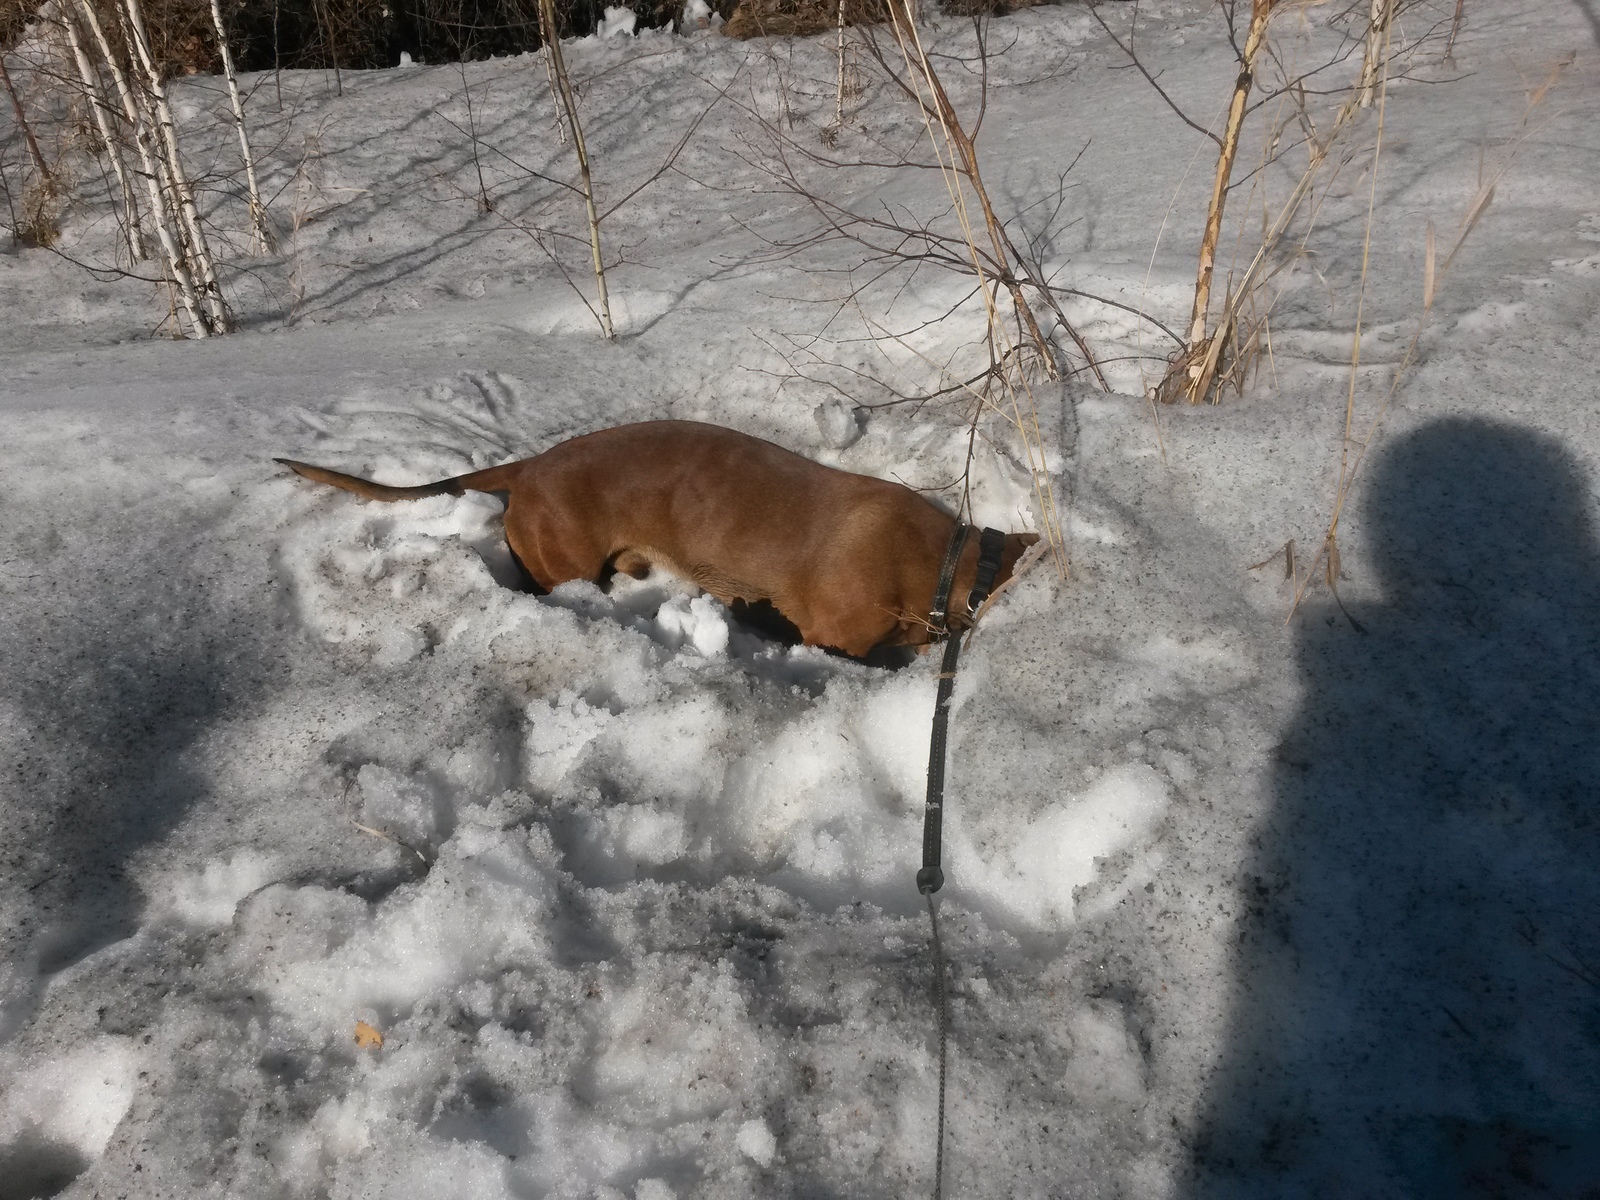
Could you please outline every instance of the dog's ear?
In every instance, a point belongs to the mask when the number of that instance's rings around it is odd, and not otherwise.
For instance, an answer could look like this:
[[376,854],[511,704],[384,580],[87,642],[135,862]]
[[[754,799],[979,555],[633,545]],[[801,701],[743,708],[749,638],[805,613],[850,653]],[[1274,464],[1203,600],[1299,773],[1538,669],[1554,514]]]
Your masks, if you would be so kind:
[[1010,578],[1016,563],[1025,551],[1040,540],[1040,535],[1034,532],[1007,533],[1001,557],[1001,568],[997,580],[1002,581]]

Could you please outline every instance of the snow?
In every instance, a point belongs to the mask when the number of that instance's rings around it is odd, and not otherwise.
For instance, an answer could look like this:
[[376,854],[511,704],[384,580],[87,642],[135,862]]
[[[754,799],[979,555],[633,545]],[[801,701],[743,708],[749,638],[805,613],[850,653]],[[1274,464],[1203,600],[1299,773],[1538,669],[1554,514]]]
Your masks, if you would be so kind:
[[[774,256],[806,211],[764,175],[750,105],[813,133],[834,121],[833,37],[739,43],[693,28],[578,40],[568,49],[603,201],[643,183],[717,95],[671,173],[606,218],[619,339],[612,346],[525,227],[583,239],[582,206],[509,163],[568,178],[540,58],[374,72],[288,73],[246,80],[282,253],[250,260],[242,202],[208,190],[243,329],[203,344],[148,337],[167,309],[148,283],[89,275],[45,250],[8,250],[0,274],[4,491],[0,544],[0,1194],[616,1198],[917,1194],[931,1188],[937,1070],[926,915],[915,889],[935,661],[891,671],[772,642],[670,578],[520,593],[492,496],[374,504],[290,477],[274,454],[411,484],[530,454],[582,431],[669,415],[739,427],[831,464],[936,490],[960,474],[969,439],[955,406],[883,406],[891,388],[926,388],[975,327],[968,311],[874,351],[839,301],[849,246]],[[1361,426],[1377,411],[1417,321],[1427,222],[1448,242],[1479,181],[1518,138],[1525,93],[1575,50],[1455,262],[1341,520],[1339,598],[1320,587],[1293,618],[1282,547],[1294,538],[1302,576],[1326,526],[1339,467],[1375,113],[1366,115],[1272,320],[1272,355],[1247,391],[1214,408],[1153,411],[1141,395],[1166,341],[1132,313],[1076,298],[1067,311],[1108,360],[1109,394],[1079,379],[1035,390],[1072,573],[1036,570],[1001,598],[964,654],[953,708],[941,923],[952,974],[947,1194],[969,1196],[1581,1195],[1599,1183],[1600,517],[1595,24],[1578,5],[1468,6],[1454,61],[1390,86],[1356,385]],[[1211,158],[1078,6],[1066,3],[997,21],[983,167],[1008,213],[1047,198],[1074,157],[1061,223],[1026,225],[1062,282],[1184,323]],[[1142,4],[1139,40],[1174,100],[1209,121],[1234,73],[1208,4]],[[974,455],[974,515],[1009,530],[1039,526],[1028,466],[995,422]],[[807,165],[807,182],[845,203],[942,204],[936,175]],[[219,175],[237,150],[220,79],[176,83],[187,153]],[[62,230],[65,253],[110,262],[115,240],[98,176],[85,170]],[[873,81],[837,146],[856,155],[915,133],[916,117]],[[924,273],[894,301],[900,328],[944,311],[962,282]],[[1332,13],[1313,5],[1281,15],[1284,45],[1309,58]],[[466,84],[495,211],[481,212],[463,99]],[[971,46],[964,21],[927,29],[951,53]],[[976,85],[949,60],[958,103]],[[564,262],[585,285],[583,240]]]
[[604,15],[597,24],[595,37],[604,40],[619,36],[630,36],[634,34],[638,16],[630,9],[625,7],[607,6]]

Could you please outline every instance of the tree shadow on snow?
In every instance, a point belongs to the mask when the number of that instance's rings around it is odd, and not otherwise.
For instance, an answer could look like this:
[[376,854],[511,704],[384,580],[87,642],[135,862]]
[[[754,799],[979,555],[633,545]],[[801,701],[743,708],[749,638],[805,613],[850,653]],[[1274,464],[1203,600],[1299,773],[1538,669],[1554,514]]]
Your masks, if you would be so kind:
[[1585,471],[1552,439],[1505,423],[1451,418],[1404,436],[1374,465],[1363,516],[1388,600],[1352,613],[1362,632],[1331,609],[1304,615],[1299,653],[1307,689],[1303,708],[1278,750],[1275,809],[1257,832],[1258,852],[1240,879],[1236,985],[1229,1041],[1201,1113],[1189,1194],[1195,1198],[1299,1195],[1440,1197],[1595,1196],[1600,1185],[1600,708],[1600,562]]

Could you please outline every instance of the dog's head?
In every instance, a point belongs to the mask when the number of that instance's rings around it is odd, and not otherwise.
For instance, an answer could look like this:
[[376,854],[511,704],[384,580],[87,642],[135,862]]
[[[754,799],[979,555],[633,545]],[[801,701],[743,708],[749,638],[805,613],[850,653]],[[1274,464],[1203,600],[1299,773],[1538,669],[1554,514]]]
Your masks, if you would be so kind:
[[1007,533],[1001,556],[1000,567],[996,582],[997,586],[1010,579],[1018,561],[1026,551],[1040,540],[1040,534],[1033,532]]

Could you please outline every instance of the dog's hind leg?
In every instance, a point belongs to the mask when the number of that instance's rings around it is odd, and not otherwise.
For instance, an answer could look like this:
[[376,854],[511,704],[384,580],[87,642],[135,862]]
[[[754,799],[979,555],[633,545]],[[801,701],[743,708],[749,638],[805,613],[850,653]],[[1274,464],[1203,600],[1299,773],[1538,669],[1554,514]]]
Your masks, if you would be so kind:
[[504,519],[506,539],[512,551],[539,589],[548,592],[561,584],[582,579],[598,584],[605,579],[611,554],[611,547],[600,544],[579,525],[556,519],[538,503],[538,499],[513,492]]

